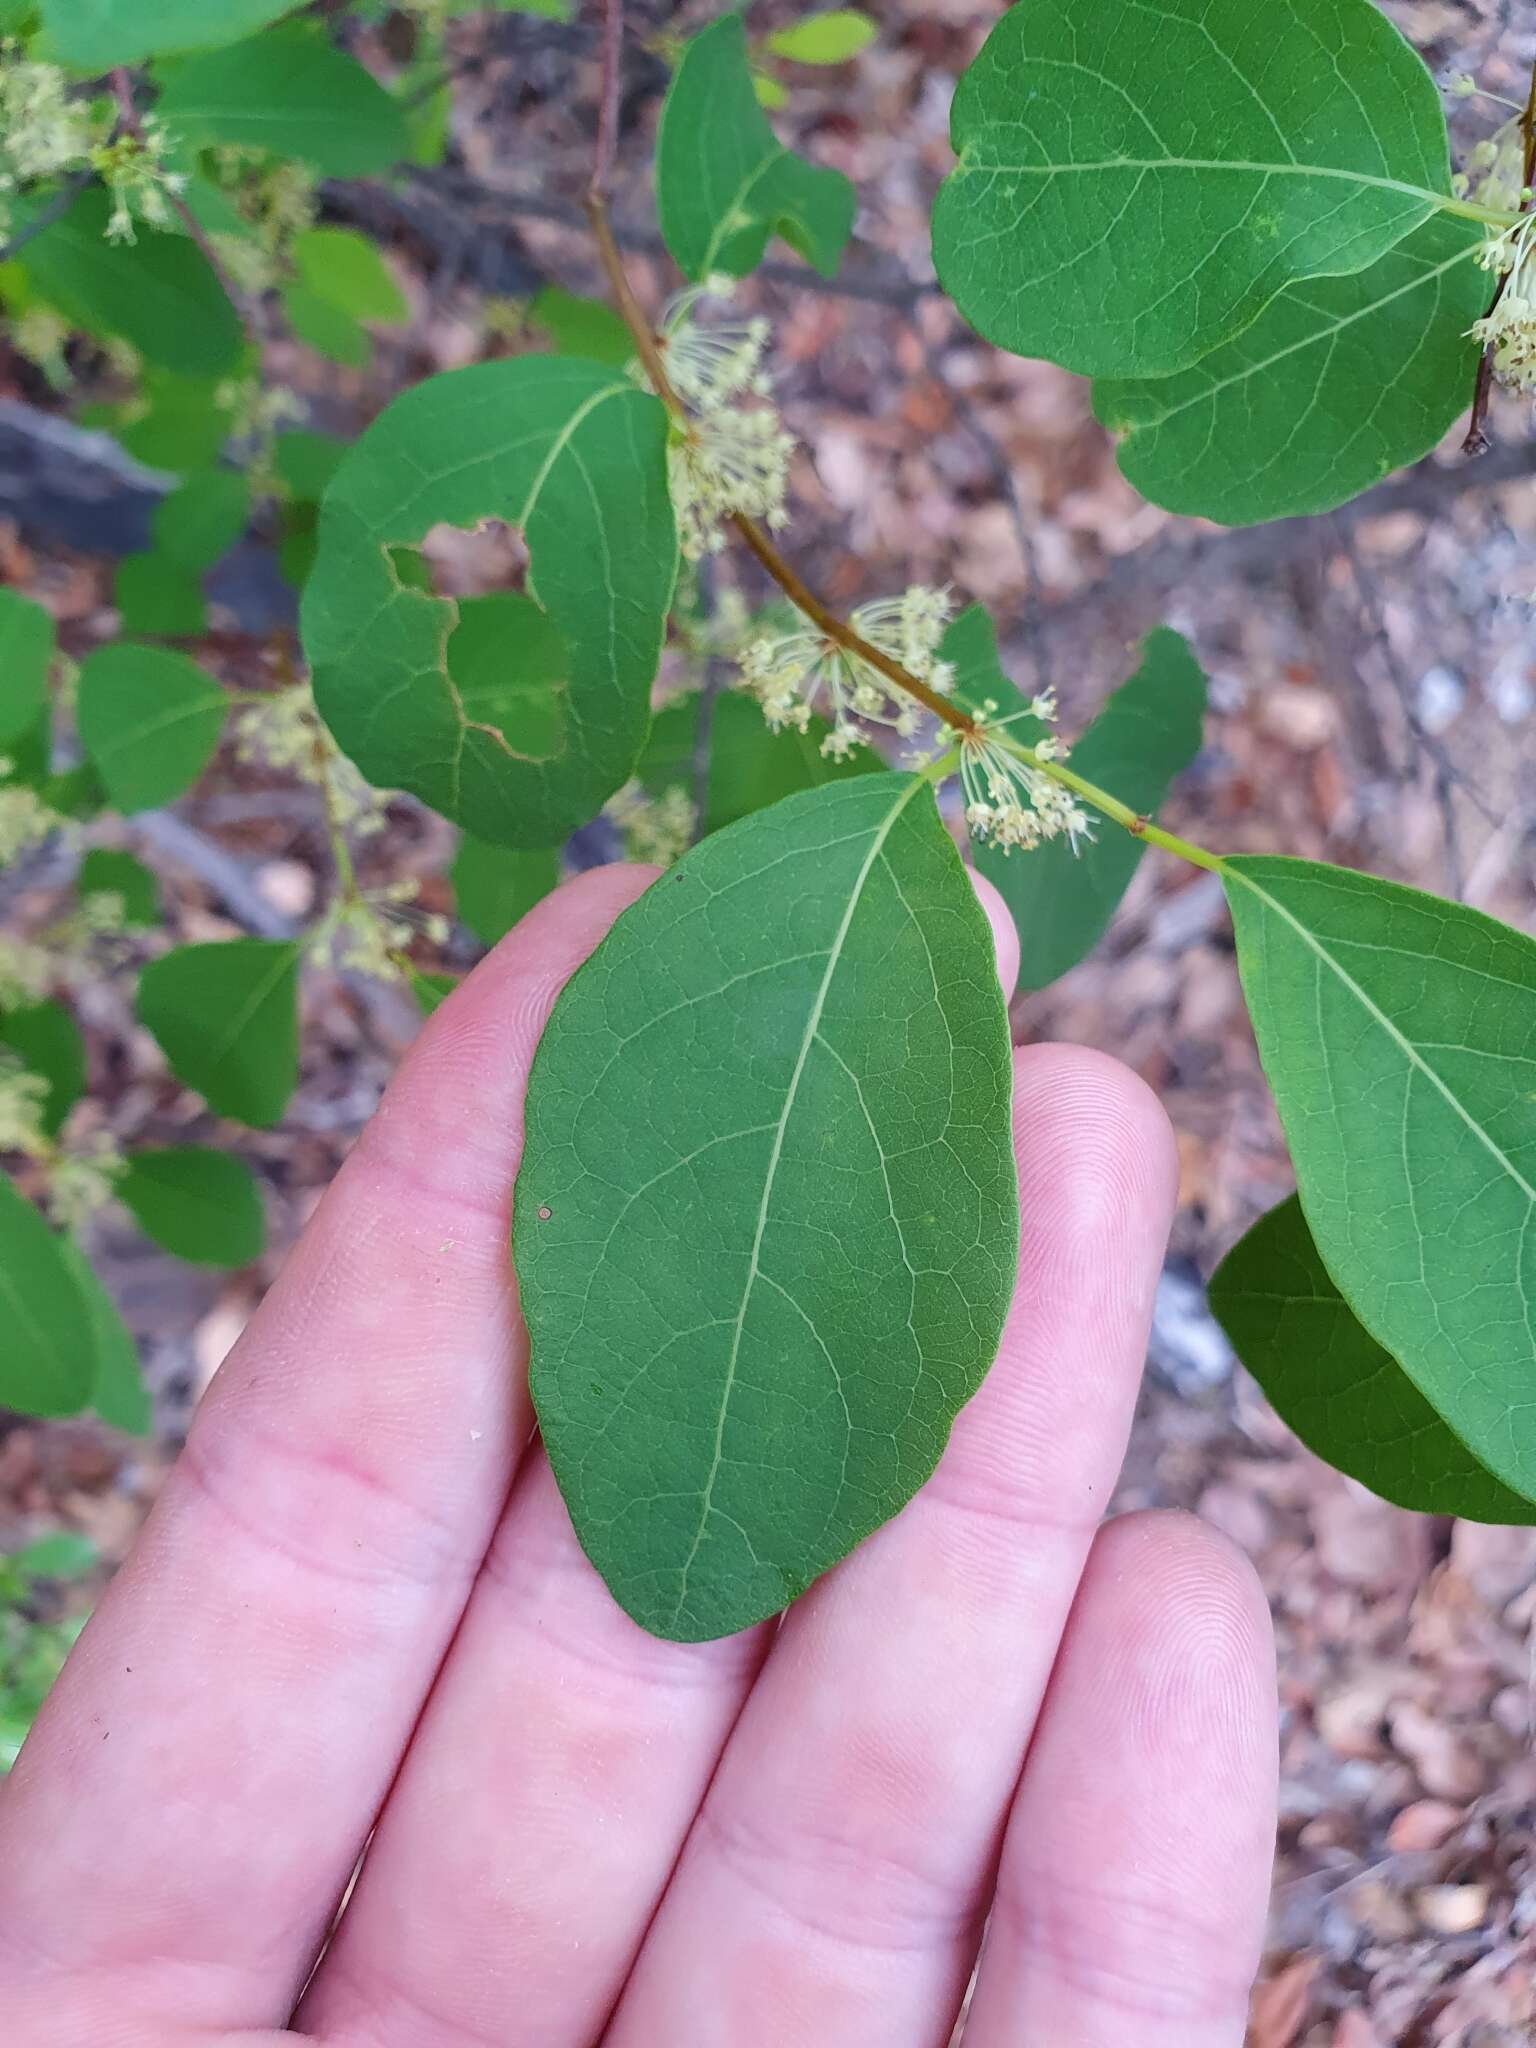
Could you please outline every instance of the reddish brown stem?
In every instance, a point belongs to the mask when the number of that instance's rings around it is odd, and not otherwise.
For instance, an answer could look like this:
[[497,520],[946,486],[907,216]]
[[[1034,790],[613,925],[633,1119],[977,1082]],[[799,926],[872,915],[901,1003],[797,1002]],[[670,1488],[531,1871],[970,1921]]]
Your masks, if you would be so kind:
[[[603,270],[616,306],[630,332],[650,384],[684,433],[691,431],[688,414],[668,376],[663,351],[653,327],[634,293],[609,219],[606,196],[616,129],[617,81],[622,32],[622,0],[605,0],[601,101],[596,159],[585,202]],[[977,721],[860,634],[813,593],[755,522],[737,513],[730,524],[778,588],[833,644],[872,668],[963,738],[976,735]]]

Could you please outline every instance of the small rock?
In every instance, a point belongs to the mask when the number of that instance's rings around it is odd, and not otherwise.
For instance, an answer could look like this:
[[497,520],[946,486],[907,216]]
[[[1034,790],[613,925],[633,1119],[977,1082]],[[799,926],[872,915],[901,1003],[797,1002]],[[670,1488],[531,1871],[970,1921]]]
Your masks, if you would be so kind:
[[1445,1936],[1468,1934],[1483,1924],[1490,1900],[1488,1887],[1477,1884],[1445,1884],[1423,1887],[1414,1894],[1414,1904],[1421,1923],[1432,1931]]
[[1391,1822],[1386,1837],[1387,1847],[1395,1853],[1435,1850],[1445,1843],[1464,1819],[1464,1809],[1444,1800],[1422,1799],[1402,1809]]

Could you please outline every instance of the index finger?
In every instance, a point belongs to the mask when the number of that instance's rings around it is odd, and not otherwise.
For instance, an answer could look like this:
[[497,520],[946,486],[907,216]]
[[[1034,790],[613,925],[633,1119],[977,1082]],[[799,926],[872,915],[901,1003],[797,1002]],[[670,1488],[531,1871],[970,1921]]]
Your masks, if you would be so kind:
[[9,1780],[0,1820],[0,1992],[43,1996],[54,1971],[133,1984],[134,2008],[149,2020],[157,1988],[181,2026],[250,2027],[286,2019],[383,1797],[460,1615],[532,1422],[508,1251],[509,1199],[521,1143],[523,1085],[539,1035],[559,988],[655,871],[613,867],[582,876],[541,903],[428,1025],[209,1397],[140,1543],[94,1616]]

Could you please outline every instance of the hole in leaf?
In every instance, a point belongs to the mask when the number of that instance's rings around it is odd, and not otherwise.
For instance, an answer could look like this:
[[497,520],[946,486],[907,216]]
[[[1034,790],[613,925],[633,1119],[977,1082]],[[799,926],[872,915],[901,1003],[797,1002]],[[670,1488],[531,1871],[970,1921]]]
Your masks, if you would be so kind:
[[491,518],[468,530],[439,522],[415,545],[396,544],[383,551],[400,586],[446,600],[457,614],[446,635],[446,666],[464,719],[499,736],[510,752],[531,762],[554,759],[564,746],[565,698],[569,680],[569,653],[563,634],[537,603],[520,588],[528,572],[529,554],[516,529]]

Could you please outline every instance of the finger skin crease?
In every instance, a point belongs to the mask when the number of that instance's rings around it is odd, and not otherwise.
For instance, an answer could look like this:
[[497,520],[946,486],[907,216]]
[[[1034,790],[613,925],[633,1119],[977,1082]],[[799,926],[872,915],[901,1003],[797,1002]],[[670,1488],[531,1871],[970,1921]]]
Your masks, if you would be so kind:
[[1027,1975],[1042,1969],[1078,1996],[1140,2019],[1210,2024],[1246,2015],[1253,1973],[1225,1927],[1185,1910],[1172,1892],[1156,1901],[1096,1886],[1073,1886],[1057,1867],[1017,1873],[996,1900],[989,1940],[1001,1946],[1005,1939],[1021,1949]]
[[[214,1416],[190,1436],[176,1467],[177,1479],[258,1548],[318,1580],[351,1587],[468,1588],[480,1559],[466,1549],[454,1521],[407,1499],[342,1450],[287,1443],[274,1436],[259,1437],[248,1413],[227,1425]],[[326,1525],[344,1533],[352,1555],[330,1554],[313,1535],[305,1502],[323,1494],[328,1502]],[[238,1450],[238,1466],[252,1474],[266,1466],[269,1507],[265,1515],[250,1512],[251,1486],[225,1448],[226,1441]],[[271,1477],[274,1469],[299,1481],[291,1489]],[[358,1504],[355,1512],[342,1512],[338,1504],[350,1496]]]
[[793,1926],[845,1948],[887,1954],[926,1953],[944,1950],[978,1933],[990,1893],[990,1868],[960,1886],[906,1860],[824,1830],[779,1831],[723,1816],[707,1801],[696,1824],[689,1857],[708,1850],[753,1893],[776,1908]]
[[765,1645],[762,1631],[703,1643],[674,1643],[649,1635],[617,1611],[604,1616],[601,1632],[588,1626],[581,1617],[571,1622],[556,1592],[561,1581],[591,1581],[591,1568],[577,1552],[567,1556],[559,1535],[530,1551],[528,1531],[520,1529],[509,1542],[498,1538],[484,1559],[476,1589],[490,1591],[503,1611],[502,1626],[511,1626],[537,1644],[541,1656],[554,1654],[601,1678],[615,1680],[626,1690],[636,1685],[684,1693],[722,1688],[736,1691],[761,1661]]

